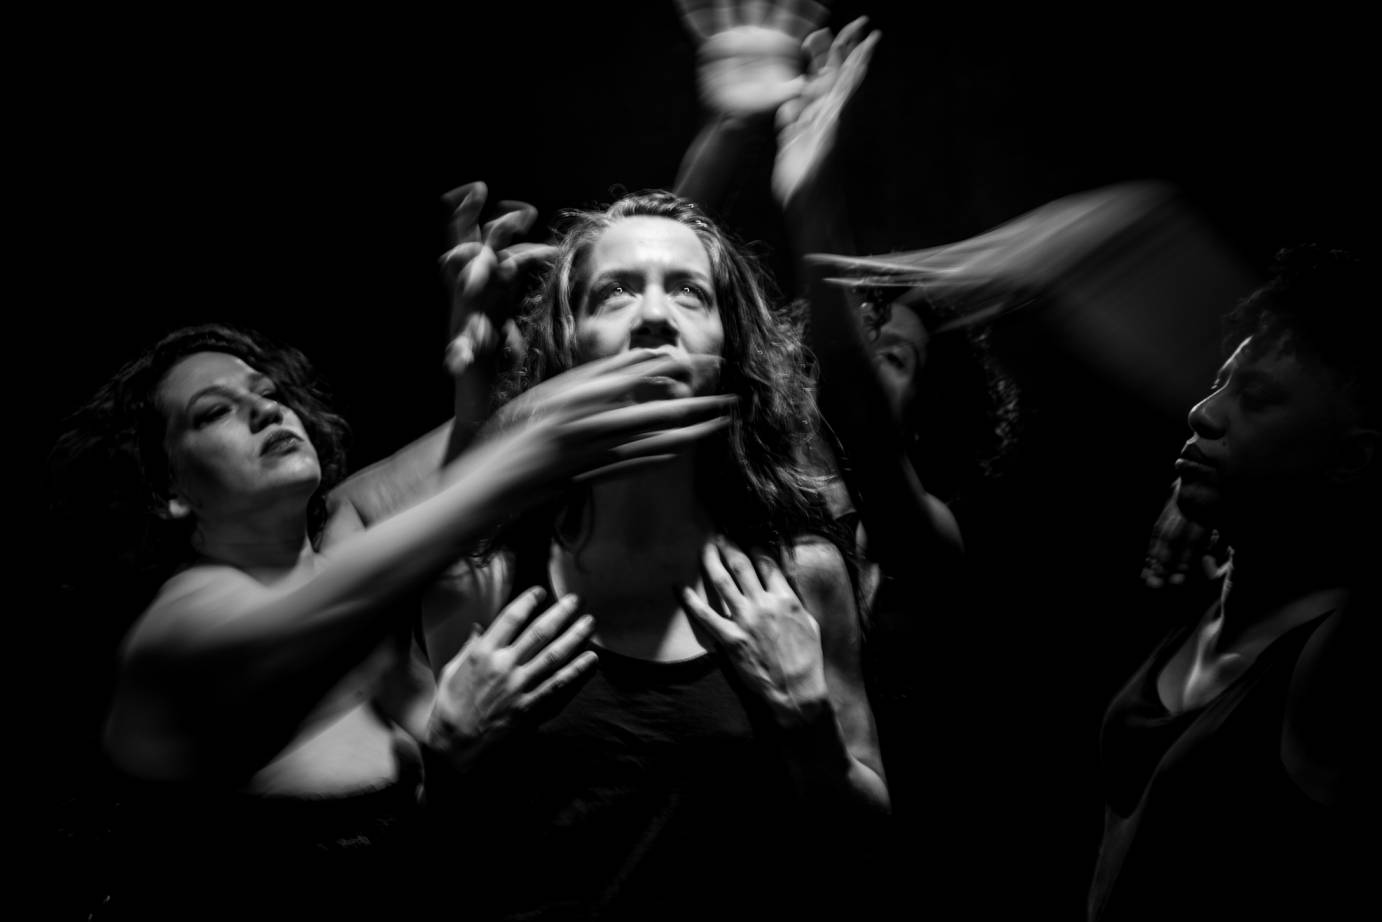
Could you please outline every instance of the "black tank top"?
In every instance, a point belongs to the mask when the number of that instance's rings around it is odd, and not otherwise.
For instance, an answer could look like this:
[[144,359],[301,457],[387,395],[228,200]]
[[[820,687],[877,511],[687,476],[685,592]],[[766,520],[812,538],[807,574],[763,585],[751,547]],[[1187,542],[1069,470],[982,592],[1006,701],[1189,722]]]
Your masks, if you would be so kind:
[[1357,888],[1353,818],[1307,799],[1285,772],[1280,751],[1287,690],[1303,646],[1325,615],[1289,630],[1261,652],[1247,671],[1205,706],[1173,715],[1167,711],[1157,694],[1157,676],[1193,627],[1174,630],[1114,699],[1104,721],[1100,746],[1104,772],[1105,830],[1089,901],[1090,919],[1337,918]]
[[[432,812],[465,856],[458,866],[475,884],[464,885],[457,912],[466,918],[599,919],[762,918],[786,908],[796,889],[811,893],[812,881],[784,873],[814,859],[803,812],[794,802],[784,762],[772,732],[717,653],[671,663],[644,661],[597,648],[600,660],[592,675],[547,720],[515,737],[464,776],[432,771],[428,784]],[[484,906],[470,901],[483,893]]]

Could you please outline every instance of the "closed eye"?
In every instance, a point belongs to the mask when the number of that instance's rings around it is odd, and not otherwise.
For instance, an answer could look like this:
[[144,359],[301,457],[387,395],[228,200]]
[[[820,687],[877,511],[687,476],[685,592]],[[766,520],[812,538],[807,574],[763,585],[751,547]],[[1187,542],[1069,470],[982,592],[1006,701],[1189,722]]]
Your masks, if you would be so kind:
[[193,420],[194,426],[199,427],[212,423],[226,415],[230,409],[229,404],[221,403],[217,403],[199,410],[194,416]]

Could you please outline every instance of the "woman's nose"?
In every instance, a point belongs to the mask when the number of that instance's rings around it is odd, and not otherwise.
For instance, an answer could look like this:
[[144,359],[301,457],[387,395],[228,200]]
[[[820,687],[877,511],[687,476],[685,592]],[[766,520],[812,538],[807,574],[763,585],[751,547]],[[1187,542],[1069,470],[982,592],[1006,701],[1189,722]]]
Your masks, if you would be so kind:
[[632,345],[636,347],[655,346],[675,341],[676,332],[667,295],[660,287],[650,286],[644,293],[638,307],[638,314],[632,333]]
[[1192,407],[1187,416],[1187,422],[1192,432],[1203,438],[1211,440],[1221,438],[1224,433],[1224,424],[1219,399],[1223,391],[1219,388]]
[[257,431],[282,420],[284,415],[282,405],[275,400],[260,396],[253,396],[251,406],[251,421],[253,430]]

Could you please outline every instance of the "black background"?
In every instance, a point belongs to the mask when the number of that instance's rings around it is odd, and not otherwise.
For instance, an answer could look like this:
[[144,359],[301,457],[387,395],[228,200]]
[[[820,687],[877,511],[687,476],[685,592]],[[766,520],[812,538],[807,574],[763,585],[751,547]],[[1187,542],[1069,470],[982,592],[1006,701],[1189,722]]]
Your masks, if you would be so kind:
[[[449,408],[441,360],[446,305],[435,262],[443,247],[441,192],[466,181],[486,180],[493,197],[532,201],[546,224],[559,208],[608,201],[620,191],[669,185],[699,122],[692,43],[670,2],[544,6],[511,2],[479,10],[465,4],[415,18],[334,7],[314,17],[235,9],[155,16],[137,13],[56,16],[18,28],[11,153],[18,153],[11,218],[21,240],[9,313],[23,325],[11,352],[27,409],[36,393],[39,439],[22,438],[27,462],[39,465],[63,417],[126,359],[172,327],[213,320],[246,324],[305,350],[353,424],[352,466],[362,466],[444,420]],[[833,27],[867,11],[884,34],[841,153],[858,239],[871,252],[959,240],[1060,195],[1130,178],[1173,181],[1247,264],[1261,268],[1280,244],[1315,239],[1372,245],[1376,108],[1370,28],[1319,5],[1209,17],[1205,8],[1014,18],[998,9],[955,18],[921,4],[834,4]],[[1108,420],[1073,413],[1061,432],[1090,434],[1080,470],[1048,500],[1012,512],[1022,534],[1049,534],[1030,566],[1066,581],[1026,597],[1013,636],[1043,639],[1046,663],[1005,681],[1001,668],[978,665],[974,681],[995,688],[1019,680],[1018,698],[1042,700],[1040,677],[1056,677],[1048,708],[1065,708],[1050,735],[1026,732],[1048,770],[1032,769],[1032,752],[1014,752],[1013,783],[1046,805],[1014,818],[1016,840],[993,872],[1030,888],[1016,904],[1076,917],[1097,842],[1098,796],[1092,785],[1097,713],[1138,653],[1144,632],[1099,600],[1111,586],[1135,583],[1143,539],[1160,503],[1182,423],[1153,416]],[[33,608],[37,731],[29,737],[43,797],[69,846],[58,858],[72,886],[80,889],[86,855],[75,827],[104,652],[83,641],[91,614],[42,603]],[[791,287],[781,227],[765,193],[746,192],[729,218]],[[1126,460],[1117,439],[1134,430],[1151,451]],[[42,543],[40,558],[63,553]]]

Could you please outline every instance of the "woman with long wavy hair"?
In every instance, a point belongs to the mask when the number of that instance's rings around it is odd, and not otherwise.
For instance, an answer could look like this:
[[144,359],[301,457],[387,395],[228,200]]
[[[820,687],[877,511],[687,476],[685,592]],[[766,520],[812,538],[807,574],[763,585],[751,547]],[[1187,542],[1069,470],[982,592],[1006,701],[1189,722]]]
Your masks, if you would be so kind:
[[[569,212],[541,287],[524,302],[517,323],[524,354],[498,385],[496,413],[484,429],[503,434],[590,365],[646,354],[676,359],[679,369],[648,385],[652,401],[714,395],[736,398],[729,425],[686,452],[582,481],[505,524],[470,567],[453,569],[450,602],[434,603],[426,647],[444,688],[459,688],[443,662],[496,662],[475,637],[509,599],[535,585],[554,595],[575,594],[593,618],[586,652],[595,662],[581,683],[523,722],[487,719],[477,696],[449,695],[456,707],[438,710],[428,775],[429,802],[444,842],[433,851],[483,885],[467,888],[467,905],[481,916],[679,918],[783,911],[787,903],[849,899],[842,869],[867,824],[887,811],[887,795],[858,661],[858,625],[851,585],[818,480],[802,463],[802,446],[815,435],[816,417],[796,329],[771,309],[762,273],[730,236],[689,202],[668,192],[626,195],[604,210]],[[815,869],[810,886],[783,887],[784,875]],[[478,215],[476,196],[468,196],[457,211]],[[369,485],[360,483],[352,500],[369,505]],[[726,847],[753,859],[721,861]]]

